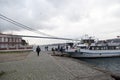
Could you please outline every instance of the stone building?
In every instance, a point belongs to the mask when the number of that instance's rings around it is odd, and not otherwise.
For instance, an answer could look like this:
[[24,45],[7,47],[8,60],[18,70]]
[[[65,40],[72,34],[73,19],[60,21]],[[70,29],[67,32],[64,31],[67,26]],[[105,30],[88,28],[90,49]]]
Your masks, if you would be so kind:
[[27,48],[25,49],[30,48],[29,44],[28,46],[26,42],[26,45],[23,45],[23,40],[24,42],[26,41],[21,38],[23,37],[16,36],[9,34],[4,34],[0,33],[0,50],[5,50],[18,49],[23,49]]

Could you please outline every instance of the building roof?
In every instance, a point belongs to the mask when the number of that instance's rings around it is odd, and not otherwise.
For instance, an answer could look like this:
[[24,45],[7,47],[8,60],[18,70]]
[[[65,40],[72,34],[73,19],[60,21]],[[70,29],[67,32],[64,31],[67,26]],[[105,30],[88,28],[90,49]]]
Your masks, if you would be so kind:
[[13,34],[6,34],[0,33],[0,37],[13,37],[22,38],[18,36],[14,36]]

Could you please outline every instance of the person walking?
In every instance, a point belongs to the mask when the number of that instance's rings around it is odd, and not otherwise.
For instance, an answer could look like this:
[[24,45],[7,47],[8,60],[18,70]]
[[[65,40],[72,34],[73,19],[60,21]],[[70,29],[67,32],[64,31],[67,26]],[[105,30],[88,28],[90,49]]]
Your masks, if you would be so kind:
[[61,46],[60,50],[61,54],[62,57],[63,55],[64,50],[62,46]]
[[53,55],[55,55],[55,50],[56,49],[52,48]]
[[45,46],[45,51],[48,51],[48,46]]
[[46,46],[46,50],[48,51],[48,46]]
[[41,49],[38,45],[37,47],[36,50],[38,56],[39,56],[39,52],[40,54]]

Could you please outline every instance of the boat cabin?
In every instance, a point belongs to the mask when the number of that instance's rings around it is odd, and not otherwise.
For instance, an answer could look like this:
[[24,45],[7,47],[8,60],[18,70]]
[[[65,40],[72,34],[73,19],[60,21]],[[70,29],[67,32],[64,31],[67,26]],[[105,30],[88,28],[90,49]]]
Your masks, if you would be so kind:
[[94,50],[119,50],[120,48],[120,47],[116,46],[91,46],[87,49]]

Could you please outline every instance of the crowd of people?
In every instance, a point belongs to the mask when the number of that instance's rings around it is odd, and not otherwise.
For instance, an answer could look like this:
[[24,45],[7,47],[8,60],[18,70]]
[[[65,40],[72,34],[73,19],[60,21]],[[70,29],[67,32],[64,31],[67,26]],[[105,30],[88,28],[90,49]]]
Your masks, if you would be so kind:
[[55,54],[55,52],[61,52],[59,53],[63,54],[65,50],[65,47],[63,46],[59,46],[59,44],[57,48],[52,47],[54,48],[51,49],[53,53],[54,56]]
[[[52,47],[51,49],[52,53],[53,52],[54,55],[56,51],[61,53],[62,55],[64,52],[66,48],[67,51],[68,47],[69,46],[64,47],[66,46],[62,46],[58,45],[58,47]],[[38,56],[40,55],[38,54],[42,51],[41,50],[40,46],[37,46],[36,51]],[[49,46],[45,46],[44,48],[46,52],[47,51],[50,50],[48,47]]]
[[[67,51],[68,47],[69,46],[61,46],[59,44],[57,48],[53,47],[52,46],[51,50],[53,53],[54,56],[56,52],[61,52],[59,53],[63,54],[66,48]],[[38,57],[41,50],[40,46],[37,46],[36,50]],[[48,46],[43,47],[45,48],[45,51],[48,51],[49,50]]]

